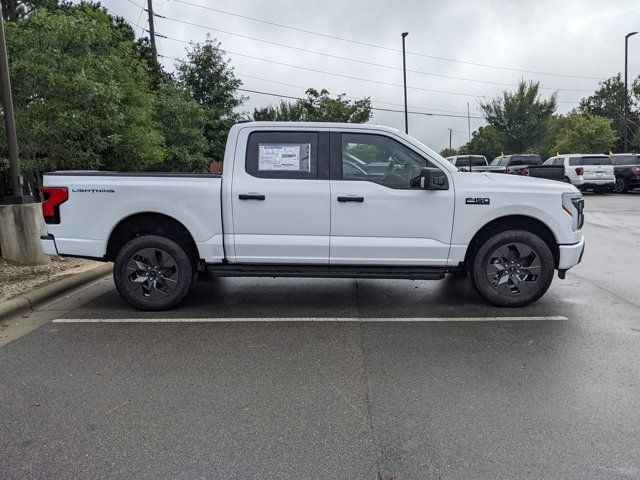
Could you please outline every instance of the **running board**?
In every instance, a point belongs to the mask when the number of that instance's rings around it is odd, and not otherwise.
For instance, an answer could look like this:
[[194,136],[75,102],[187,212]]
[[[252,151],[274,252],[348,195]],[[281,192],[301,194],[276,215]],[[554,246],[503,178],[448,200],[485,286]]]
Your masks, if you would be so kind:
[[205,268],[208,275],[219,277],[295,277],[320,278],[355,278],[388,279],[435,280],[439,280],[445,277],[446,269],[442,267],[413,267],[391,266],[368,266],[328,265],[267,265],[210,264]]

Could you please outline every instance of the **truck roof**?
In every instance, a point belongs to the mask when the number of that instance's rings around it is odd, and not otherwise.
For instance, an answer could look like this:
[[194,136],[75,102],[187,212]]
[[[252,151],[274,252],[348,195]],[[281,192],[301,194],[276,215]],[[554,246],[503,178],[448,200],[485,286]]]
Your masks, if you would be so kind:
[[321,128],[358,129],[363,129],[385,131],[405,135],[400,130],[392,127],[369,123],[352,123],[330,122],[298,122],[276,121],[250,121],[236,124],[233,128],[274,127],[280,129]]

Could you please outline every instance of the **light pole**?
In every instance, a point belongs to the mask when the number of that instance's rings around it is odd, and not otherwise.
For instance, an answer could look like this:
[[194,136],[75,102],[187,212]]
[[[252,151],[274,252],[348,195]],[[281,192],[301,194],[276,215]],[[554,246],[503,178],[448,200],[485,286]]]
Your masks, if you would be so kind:
[[406,60],[405,43],[405,39],[409,32],[404,32],[401,34],[402,38],[403,65],[404,94],[405,121],[405,133],[408,134],[408,115],[407,96],[407,92],[406,69]]
[[627,78],[628,64],[628,41],[629,37],[637,34],[639,32],[631,32],[625,35],[625,56],[624,85],[625,89],[624,102],[624,153],[626,153],[628,148],[628,112],[629,108],[628,101],[628,82]]

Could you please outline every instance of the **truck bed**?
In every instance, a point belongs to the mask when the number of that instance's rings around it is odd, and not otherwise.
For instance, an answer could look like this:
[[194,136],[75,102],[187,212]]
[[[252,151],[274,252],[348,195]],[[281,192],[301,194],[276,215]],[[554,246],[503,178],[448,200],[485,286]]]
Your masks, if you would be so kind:
[[212,263],[220,262],[224,258],[222,241],[221,174],[130,173],[89,171],[59,171],[44,174],[43,187],[66,187],[69,198],[59,206],[59,223],[48,221],[47,230],[55,239],[56,254],[101,258],[106,255],[109,238],[119,223],[126,219],[135,219],[147,213],[157,213],[169,216],[181,223],[192,235],[201,258]]

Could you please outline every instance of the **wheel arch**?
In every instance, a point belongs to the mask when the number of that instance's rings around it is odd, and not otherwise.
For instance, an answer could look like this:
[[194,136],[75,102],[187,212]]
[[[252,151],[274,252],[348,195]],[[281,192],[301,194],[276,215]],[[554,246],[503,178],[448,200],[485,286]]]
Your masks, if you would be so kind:
[[199,253],[195,242],[190,232],[181,222],[170,216],[157,212],[143,212],[130,215],[120,220],[111,231],[108,239],[105,256],[106,260],[113,261],[122,247],[129,241],[140,236],[149,234],[156,235],[171,239],[183,247],[188,256],[191,258],[195,266],[199,259]]
[[541,238],[549,247],[552,253],[554,260],[554,265],[557,269],[559,262],[559,244],[552,230],[542,221],[533,217],[522,215],[507,215],[490,221],[479,229],[474,236],[468,246],[464,261],[465,265],[469,265],[480,247],[488,238],[498,233],[510,230],[524,230],[535,234]]

